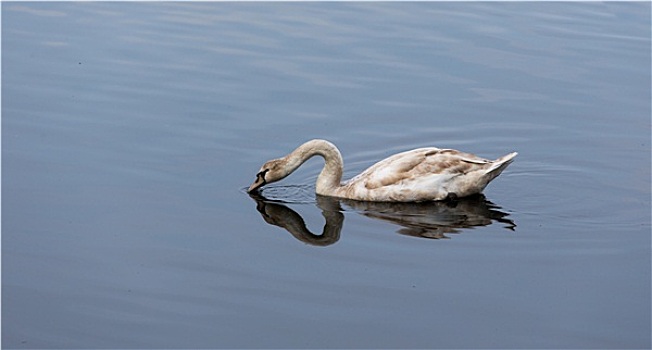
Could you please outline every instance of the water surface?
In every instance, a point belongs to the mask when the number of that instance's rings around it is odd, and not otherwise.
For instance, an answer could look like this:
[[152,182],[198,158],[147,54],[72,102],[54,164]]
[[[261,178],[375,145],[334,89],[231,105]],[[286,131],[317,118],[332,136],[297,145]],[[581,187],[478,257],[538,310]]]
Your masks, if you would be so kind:
[[[2,3],[2,344],[4,348],[650,348],[650,3],[632,3],[50,3]],[[243,191],[265,160],[280,157],[310,138],[326,138],[338,145],[345,159],[345,178],[351,177],[378,160],[402,150],[429,146],[457,148],[491,159],[518,150],[517,160],[485,190],[485,196],[457,203],[383,207],[317,198],[313,183],[323,163],[314,158],[286,180],[262,192],[268,199],[252,198]]]

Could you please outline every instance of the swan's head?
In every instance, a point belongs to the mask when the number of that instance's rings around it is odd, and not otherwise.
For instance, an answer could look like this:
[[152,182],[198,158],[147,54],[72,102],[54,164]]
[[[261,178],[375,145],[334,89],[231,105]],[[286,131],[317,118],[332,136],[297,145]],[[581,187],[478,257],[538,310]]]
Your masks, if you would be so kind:
[[280,180],[288,176],[291,172],[286,165],[287,161],[282,158],[269,161],[264,164],[256,175],[256,179],[251,185],[248,190],[248,192],[254,191],[267,184],[275,182]]

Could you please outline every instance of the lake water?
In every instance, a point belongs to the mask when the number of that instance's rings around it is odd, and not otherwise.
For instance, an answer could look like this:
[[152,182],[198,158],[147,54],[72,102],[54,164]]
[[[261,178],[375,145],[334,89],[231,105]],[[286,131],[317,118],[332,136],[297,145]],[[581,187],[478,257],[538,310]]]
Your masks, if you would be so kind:
[[[651,152],[650,3],[212,3],[2,2],[2,347],[16,348],[650,348]],[[313,183],[324,161],[314,158],[291,176],[261,192],[265,198],[251,198],[245,190],[264,161],[281,156],[311,138],[325,138],[338,145],[345,159],[345,179],[390,154],[418,147],[454,148],[491,158],[518,150],[516,161],[483,192],[486,196],[447,204],[377,205],[316,198]]]

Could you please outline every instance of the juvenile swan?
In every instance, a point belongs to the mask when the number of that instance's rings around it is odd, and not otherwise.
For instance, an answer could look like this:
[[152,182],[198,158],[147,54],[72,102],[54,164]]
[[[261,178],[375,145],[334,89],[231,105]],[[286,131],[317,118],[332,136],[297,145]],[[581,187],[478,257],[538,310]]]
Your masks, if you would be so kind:
[[451,149],[421,148],[395,154],[375,164],[360,174],[342,184],[343,159],[336,146],[325,140],[316,139],[304,143],[285,157],[268,161],[260,169],[253,184],[247,190],[252,192],[269,183],[278,181],[288,176],[307,160],[316,155],[322,156],[325,160],[325,164],[316,181],[316,193],[320,195],[364,201],[395,202],[429,201],[468,196],[479,193],[512,162],[517,153],[511,153],[492,161],[481,158],[475,155]]

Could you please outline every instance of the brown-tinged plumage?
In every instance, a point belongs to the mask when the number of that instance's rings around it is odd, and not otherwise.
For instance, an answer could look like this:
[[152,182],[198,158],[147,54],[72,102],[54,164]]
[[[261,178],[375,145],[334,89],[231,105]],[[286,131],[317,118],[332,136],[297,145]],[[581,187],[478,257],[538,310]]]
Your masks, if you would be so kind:
[[428,148],[420,148],[396,154],[376,163],[360,174],[342,184],[343,161],[339,151],[331,142],[317,139],[306,142],[285,157],[266,162],[260,169],[253,184],[249,188],[249,193],[269,183],[281,180],[289,175],[308,159],[316,155],[322,156],[325,160],[325,165],[317,179],[316,192],[321,195],[365,201],[398,202],[428,201],[467,196],[479,193],[512,162],[517,153],[510,153],[493,161],[481,158],[475,155],[450,149]]

